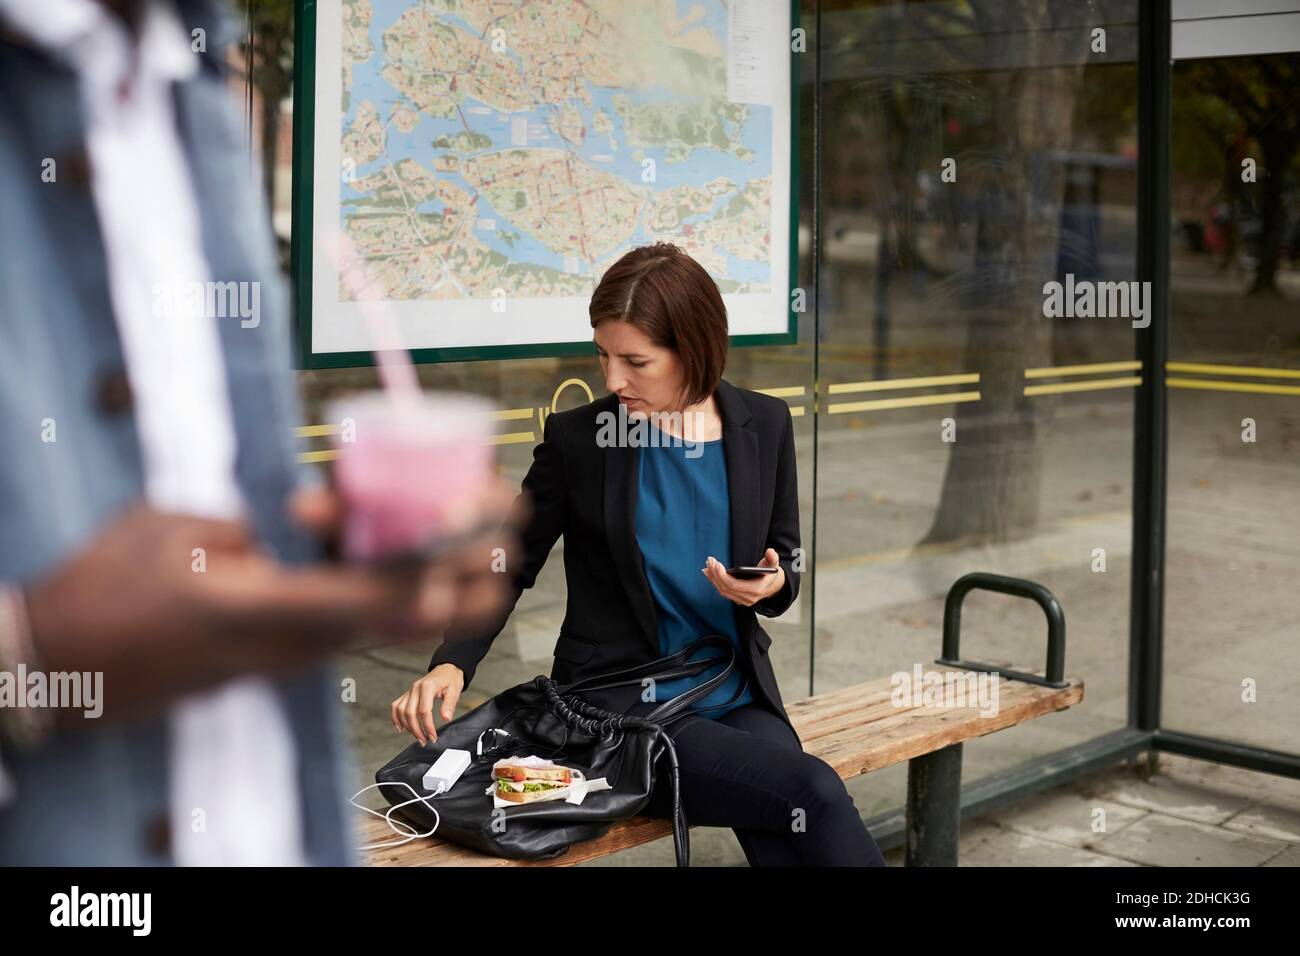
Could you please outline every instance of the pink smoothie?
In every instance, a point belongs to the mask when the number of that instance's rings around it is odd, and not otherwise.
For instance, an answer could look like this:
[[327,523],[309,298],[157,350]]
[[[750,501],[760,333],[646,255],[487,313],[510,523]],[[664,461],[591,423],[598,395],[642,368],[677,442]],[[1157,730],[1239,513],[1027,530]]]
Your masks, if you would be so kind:
[[368,394],[339,399],[327,410],[330,420],[341,427],[334,443],[339,454],[335,462],[336,483],[346,506],[343,541],[345,558],[362,561],[396,557],[425,549],[443,537],[467,529],[478,518],[474,507],[493,469],[491,404],[467,394],[430,392],[413,401],[396,403],[385,394]]

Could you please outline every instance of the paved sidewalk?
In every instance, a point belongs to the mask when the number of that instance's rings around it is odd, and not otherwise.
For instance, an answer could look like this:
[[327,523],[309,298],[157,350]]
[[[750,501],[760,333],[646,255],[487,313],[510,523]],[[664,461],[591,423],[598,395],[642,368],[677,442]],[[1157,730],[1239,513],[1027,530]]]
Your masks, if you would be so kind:
[[[1099,776],[1041,794],[1014,807],[973,821],[962,828],[960,851],[962,866],[1300,866],[1300,781],[1167,754],[1159,754],[1154,775],[1141,767],[1119,766]],[[1094,819],[1105,829],[1094,832]]]
[[[1300,781],[1163,754],[1153,775],[1147,770],[1146,757],[1140,765],[1121,764],[1100,775],[1040,794],[1015,806],[968,822],[962,828],[959,856],[963,866],[1300,866]],[[743,854],[729,830],[699,829],[692,831],[692,861],[699,866],[745,865]],[[666,839],[588,864],[609,866],[674,865],[671,840]],[[890,866],[902,866],[902,847],[886,852]]]

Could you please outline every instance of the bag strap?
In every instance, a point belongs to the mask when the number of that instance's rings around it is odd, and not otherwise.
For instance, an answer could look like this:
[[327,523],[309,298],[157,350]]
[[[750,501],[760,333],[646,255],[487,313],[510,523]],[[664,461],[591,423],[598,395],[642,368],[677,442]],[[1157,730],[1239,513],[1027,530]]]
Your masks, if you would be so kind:
[[[720,635],[705,635],[676,653],[639,665],[607,673],[583,678],[564,686],[560,692],[600,690],[637,684],[646,679],[661,681],[681,677],[698,675],[726,658],[728,652],[734,663],[735,647],[730,640]],[[697,650],[707,646],[718,648],[725,652],[723,658],[710,658],[693,662],[688,660]]]
[[[703,685],[676,697],[648,715],[647,719],[656,721],[662,725],[673,722],[687,713],[698,714],[729,707],[743,696],[749,686],[748,676],[742,676],[741,684],[733,695],[725,702],[695,709],[687,710],[690,704],[704,697],[722,681],[711,680]],[[689,694],[692,698],[683,704],[680,713],[675,711],[665,716],[658,716],[661,710],[668,708],[680,701]],[[705,688],[702,692],[696,693],[701,688]]]
[[[707,697],[717,688],[726,682],[735,670],[735,656],[733,647],[732,654],[721,673],[710,679],[687,690],[661,705],[647,715],[646,719],[661,725],[666,725],[689,713],[699,713],[705,710],[712,710],[725,705],[716,705],[696,711],[690,709],[693,704]],[[727,703],[731,703],[737,700],[747,685],[747,678],[742,680],[741,686]]]
[[[688,710],[694,703],[705,698],[729,679],[736,668],[736,655],[734,643],[722,635],[706,635],[676,653],[644,664],[605,674],[582,679],[562,688],[560,693],[567,694],[634,685],[649,679],[657,682],[698,675],[720,664],[725,665],[719,674],[667,701],[646,715],[646,719],[663,726],[689,713],[700,713],[728,706],[738,700],[748,687],[748,676],[742,681],[741,686],[727,702],[694,711]],[[706,646],[723,651],[722,655],[691,662],[686,659]]]

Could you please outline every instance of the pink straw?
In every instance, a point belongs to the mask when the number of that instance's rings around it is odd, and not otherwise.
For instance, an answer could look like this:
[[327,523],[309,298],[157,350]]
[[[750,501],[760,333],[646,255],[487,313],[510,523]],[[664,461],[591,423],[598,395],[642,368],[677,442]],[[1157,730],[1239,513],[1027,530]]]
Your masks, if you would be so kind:
[[337,266],[340,277],[356,303],[365,321],[370,335],[382,385],[386,394],[397,404],[411,404],[419,399],[421,392],[416,371],[397,325],[385,301],[376,294],[373,281],[349,237],[333,230],[322,242],[330,249],[331,259]]

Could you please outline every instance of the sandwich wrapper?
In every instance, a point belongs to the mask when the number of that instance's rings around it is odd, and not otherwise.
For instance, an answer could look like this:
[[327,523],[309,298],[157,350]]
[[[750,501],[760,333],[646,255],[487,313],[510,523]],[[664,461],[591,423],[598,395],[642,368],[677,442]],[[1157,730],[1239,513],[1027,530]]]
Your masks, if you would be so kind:
[[577,769],[565,767],[550,760],[530,755],[524,757],[506,758],[496,761],[493,765],[493,778],[485,793],[492,796],[494,808],[513,808],[521,805],[501,799],[496,793],[495,771],[497,767],[506,764],[517,765],[541,769],[569,769],[573,781],[570,786],[558,788],[531,802],[536,803],[560,799],[575,805],[580,805],[588,793],[613,789],[605,777],[588,779]]

